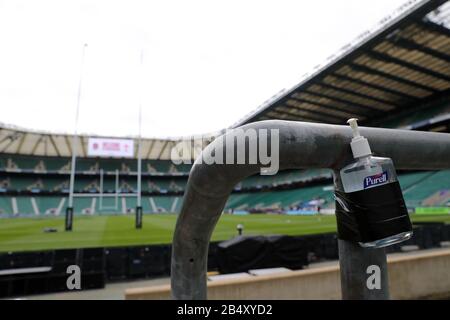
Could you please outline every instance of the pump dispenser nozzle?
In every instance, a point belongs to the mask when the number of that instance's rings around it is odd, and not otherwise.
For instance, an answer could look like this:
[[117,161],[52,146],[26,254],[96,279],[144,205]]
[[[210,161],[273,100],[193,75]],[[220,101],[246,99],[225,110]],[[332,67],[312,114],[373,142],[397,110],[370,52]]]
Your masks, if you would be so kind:
[[353,137],[359,137],[360,135],[358,125],[357,123],[358,119],[356,118],[352,118],[348,120],[347,121],[348,125],[349,124],[353,131]]
[[358,119],[354,118],[350,118],[347,122],[350,126],[352,129],[353,133],[353,137],[351,143],[351,147],[353,154],[354,158],[357,158],[367,156],[372,154],[369,144],[367,139],[360,135],[360,134],[357,122]]

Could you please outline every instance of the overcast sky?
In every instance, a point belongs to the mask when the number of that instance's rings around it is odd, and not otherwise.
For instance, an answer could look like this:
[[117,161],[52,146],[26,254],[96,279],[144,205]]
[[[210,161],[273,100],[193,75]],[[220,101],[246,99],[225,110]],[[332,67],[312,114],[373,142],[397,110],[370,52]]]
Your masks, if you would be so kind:
[[142,135],[150,137],[163,137],[196,134],[216,131],[230,126],[280,90],[298,83],[305,72],[312,72],[315,65],[324,63],[328,57],[403,4],[406,0],[358,0],[286,1],[282,0],[262,1],[226,0],[102,1],[41,1],[0,0],[0,122],[24,127],[61,132],[73,132],[76,102],[83,44],[88,44],[85,54],[78,132],[106,135],[136,135],[138,131],[138,110],[141,102],[143,118]]

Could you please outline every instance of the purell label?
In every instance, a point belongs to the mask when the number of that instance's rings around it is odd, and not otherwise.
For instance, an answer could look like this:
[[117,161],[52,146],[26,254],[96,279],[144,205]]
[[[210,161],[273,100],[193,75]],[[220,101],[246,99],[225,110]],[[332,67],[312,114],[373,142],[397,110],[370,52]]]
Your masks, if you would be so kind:
[[387,182],[388,180],[388,175],[387,171],[384,171],[384,172],[364,178],[364,189],[374,186],[382,184]]

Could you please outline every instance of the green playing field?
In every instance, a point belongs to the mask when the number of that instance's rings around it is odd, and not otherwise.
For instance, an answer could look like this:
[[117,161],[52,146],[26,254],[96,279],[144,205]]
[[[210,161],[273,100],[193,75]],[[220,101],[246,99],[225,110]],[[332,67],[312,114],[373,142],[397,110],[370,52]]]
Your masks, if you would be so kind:
[[[142,229],[137,231],[134,227],[134,216],[76,216],[74,220],[74,227],[72,232],[64,232],[64,218],[18,218],[0,219],[0,252],[11,251],[42,250],[49,249],[139,245],[165,243],[171,243],[177,215],[166,214],[162,215],[145,215]],[[223,215],[215,229],[212,240],[223,240],[231,238],[237,234],[236,225],[240,223],[244,225],[244,234],[250,235],[269,234],[302,235],[336,231],[335,216],[298,216],[276,215],[248,215],[244,216],[232,215]],[[450,224],[450,216],[413,216],[413,221],[444,221]],[[59,232],[45,233],[44,229],[49,227],[56,228]]]

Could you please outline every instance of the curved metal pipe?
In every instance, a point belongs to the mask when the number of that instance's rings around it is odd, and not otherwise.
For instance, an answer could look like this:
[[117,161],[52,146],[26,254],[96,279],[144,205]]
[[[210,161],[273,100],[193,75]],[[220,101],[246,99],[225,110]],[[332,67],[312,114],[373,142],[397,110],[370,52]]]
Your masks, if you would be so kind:
[[[191,169],[181,211],[177,221],[173,240],[171,274],[172,297],[176,299],[207,299],[206,277],[208,248],[211,235],[229,196],[236,184],[245,178],[257,173],[263,167],[258,158],[258,164],[209,164],[199,162],[200,156]],[[340,169],[351,160],[350,142],[352,135],[351,129],[347,126],[272,120],[252,123],[236,129],[279,130],[279,169],[325,168]],[[361,127],[360,131],[369,141],[374,155],[385,156],[392,158],[397,169],[441,169],[450,167],[450,135],[441,133],[419,132],[415,131]],[[236,132],[230,131],[213,142],[204,149],[201,156],[203,160],[212,160],[213,149],[225,151],[223,147],[224,141]],[[236,148],[243,142],[236,143]]]

